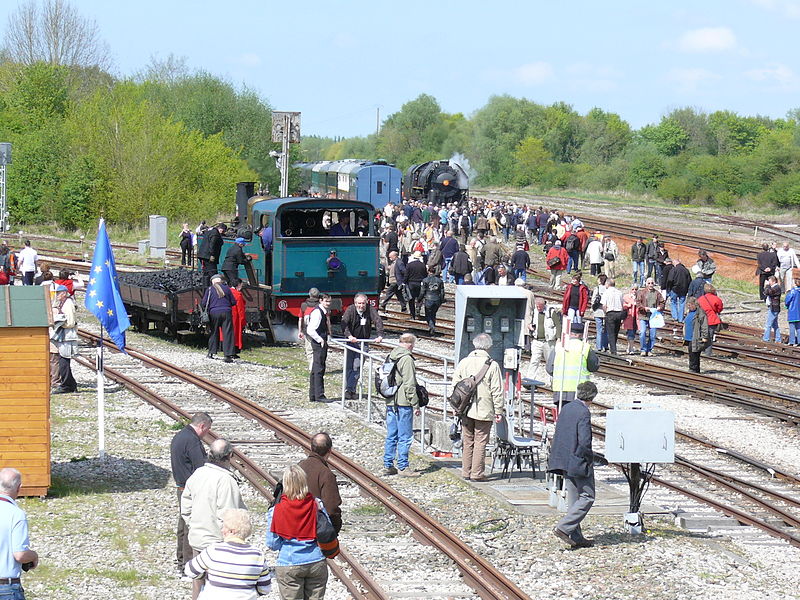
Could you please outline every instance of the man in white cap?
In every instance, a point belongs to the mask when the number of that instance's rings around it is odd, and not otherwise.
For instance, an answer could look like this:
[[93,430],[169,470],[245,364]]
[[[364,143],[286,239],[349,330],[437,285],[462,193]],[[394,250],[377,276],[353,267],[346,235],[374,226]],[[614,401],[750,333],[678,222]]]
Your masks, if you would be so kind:
[[422,282],[427,276],[427,269],[423,261],[421,252],[415,251],[408,263],[406,268],[405,279],[408,289],[409,296],[408,301],[412,320],[417,318],[417,303],[421,295],[421,286]]

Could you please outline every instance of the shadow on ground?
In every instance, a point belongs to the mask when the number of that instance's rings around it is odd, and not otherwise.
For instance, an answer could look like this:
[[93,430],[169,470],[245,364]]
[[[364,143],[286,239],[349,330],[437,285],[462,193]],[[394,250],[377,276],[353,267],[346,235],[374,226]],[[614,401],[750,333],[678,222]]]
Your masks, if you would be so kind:
[[65,462],[52,463],[52,483],[48,493],[49,497],[106,493],[132,492],[150,489],[163,489],[167,484],[171,475],[169,471],[144,460],[123,458],[107,455],[103,459],[82,457]]

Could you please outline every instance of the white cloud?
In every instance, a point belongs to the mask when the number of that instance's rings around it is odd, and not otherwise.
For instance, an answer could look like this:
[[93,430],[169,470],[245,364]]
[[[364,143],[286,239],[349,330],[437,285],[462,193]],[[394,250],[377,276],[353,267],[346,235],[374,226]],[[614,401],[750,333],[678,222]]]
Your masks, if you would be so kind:
[[774,84],[777,88],[788,89],[797,88],[800,83],[800,79],[794,71],[788,66],[781,64],[773,64],[763,68],[746,71],[743,75],[754,81],[770,84]]
[[769,11],[779,12],[786,17],[794,19],[800,18],[800,3],[796,0],[750,0],[751,4]]
[[234,62],[235,62],[246,67],[257,67],[261,65],[262,61],[261,57],[257,54],[253,53],[244,53],[235,58]]
[[669,71],[666,76],[666,80],[675,84],[683,91],[695,91],[703,85],[719,80],[720,76],[704,68],[674,68]]
[[520,84],[531,86],[540,84],[553,77],[553,68],[548,62],[538,61],[520,66],[512,70],[512,77]]
[[696,53],[715,52],[722,52],[734,50],[737,44],[736,37],[732,30],[727,27],[708,27],[688,31],[683,34],[677,43],[678,48],[684,52]]

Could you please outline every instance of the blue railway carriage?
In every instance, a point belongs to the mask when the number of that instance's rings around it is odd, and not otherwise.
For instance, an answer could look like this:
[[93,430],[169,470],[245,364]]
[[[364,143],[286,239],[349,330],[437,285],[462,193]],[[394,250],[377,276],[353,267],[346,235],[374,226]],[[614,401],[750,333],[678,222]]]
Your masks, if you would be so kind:
[[397,204],[401,199],[402,174],[400,170],[384,161],[368,161],[357,159],[343,159],[345,160],[298,163],[293,165],[300,170],[303,187],[310,196],[354,200],[371,203],[375,208],[381,208],[390,202]]
[[[257,196],[247,199],[246,220],[242,226],[244,207],[239,208],[240,228],[238,233],[252,231],[243,251],[251,257],[252,275],[257,281],[258,288],[264,291],[264,306],[260,307],[262,326],[272,332],[273,339],[280,341],[296,340],[296,326],[301,304],[313,286],[332,296],[332,315],[335,321],[352,302],[356,293],[364,292],[373,306],[377,305],[379,290],[379,239],[374,229],[374,207],[367,202],[345,199],[328,199],[308,197],[290,198],[269,198]],[[260,233],[267,227],[272,227],[273,248],[271,253],[264,250]],[[341,222],[346,214],[352,235],[335,235],[342,232]],[[226,236],[220,264],[234,241]],[[240,267],[239,277],[247,282],[250,278],[244,267]]]

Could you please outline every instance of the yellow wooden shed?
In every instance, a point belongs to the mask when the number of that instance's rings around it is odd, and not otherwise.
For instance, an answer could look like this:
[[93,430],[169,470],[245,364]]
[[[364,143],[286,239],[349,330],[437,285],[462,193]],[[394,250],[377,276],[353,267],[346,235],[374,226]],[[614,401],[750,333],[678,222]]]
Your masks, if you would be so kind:
[[13,467],[22,472],[23,484],[20,495],[34,496],[46,494],[51,482],[51,465],[49,343],[49,327],[53,324],[49,292],[42,286],[0,286],[0,468]]

